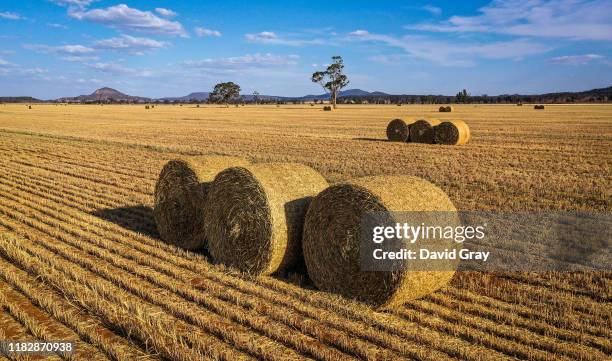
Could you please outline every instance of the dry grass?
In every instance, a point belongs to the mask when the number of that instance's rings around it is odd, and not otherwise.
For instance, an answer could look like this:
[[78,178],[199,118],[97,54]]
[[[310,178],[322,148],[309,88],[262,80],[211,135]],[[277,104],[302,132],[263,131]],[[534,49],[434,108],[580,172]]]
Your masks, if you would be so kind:
[[[530,107],[457,105],[450,114],[440,114],[435,106],[342,106],[330,113],[311,106],[248,106],[236,108],[157,106],[150,112],[139,106],[89,106],[58,106],[37,104],[30,109],[20,104],[0,107],[0,230],[0,287],[10,297],[0,297],[0,338],[25,339],[65,336],[78,342],[92,359],[131,360],[147,355],[150,359],[263,359],[378,360],[382,359],[553,360],[607,360],[612,355],[611,311],[612,285],[610,273],[526,273],[504,274],[458,273],[443,290],[388,313],[375,312],[364,304],[308,288],[308,282],[266,277],[253,278],[226,267],[211,265],[204,255],[183,250],[160,241],[152,216],[153,192],[159,172],[168,159],[200,154],[222,154],[245,157],[252,161],[303,162],[316,169],[331,183],[369,175],[407,174],[425,178],[444,190],[459,210],[564,210],[611,211],[612,105],[547,105],[545,112],[536,112]],[[385,142],[388,119],[437,116],[442,120],[465,119],[473,133],[470,143],[459,147]]]

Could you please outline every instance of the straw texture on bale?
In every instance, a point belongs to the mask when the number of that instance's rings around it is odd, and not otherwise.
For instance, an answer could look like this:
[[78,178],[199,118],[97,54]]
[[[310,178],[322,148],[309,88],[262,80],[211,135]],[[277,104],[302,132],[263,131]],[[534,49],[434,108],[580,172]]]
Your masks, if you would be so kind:
[[390,141],[394,141],[405,142],[409,140],[409,126],[404,120],[400,119],[392,119],[388,125],[386,131],[387,139]]
[[[396,221],[392,212],[420,212],[439,211],[449,214],[454,224],[459,224],[454,205],[443,191],[427,181],[417,177],[405,176],[376,176],[363,178],[331,186],[314,198],[306,215],[304,227],[303,253],[310,278],[319,289],[357,299],[380,309],[386,309],[396,307],[410,300],[425,296],[444,286],[453,276],[454,268],[439,270],[410,270],[405,266],[392,271],[363,271],[360,265],[360,246],[361,222],[364,216],[370,212],[386,214],[392,224]],[[453,247],[444,241],[440,241],[444,247]],[[408,265],[408,261],[404,261],[403,265]]]
[[194,250],[206,247],[206,240],[204,230],[203,210],[205,203],[205,196],[210,183],[219,172],[226,168],[239,165],[246,165],[250,163],[243,158],[222,156],[197,156],[183,159],[171,160],[163,167],[155,187],[154,196],[154,208],[153,213],[160,237],[167,242],[188,250]]
[[460,120],[452,120],[450,121],[446,121],[434,127],[434,141],[436,144],[455,145],[461,145],[465,144],[469,141],[471,136],[469,127],[464,121]]
[[422,119],[418,120],[410,125],[409,138],[411,142],[420,143],[433,144],[434,140],[434,126],[440,124],[439,120],[432,119],[428,120]]
[[328,183],[317,171],[305,165],[290,163],[263,163],[248,166],[229,168],[218,174],[207,195],[207,208],[205,212],[206,235],[208,239],[211,256],[216,261],[255,275],[267,275],[286,270],[297,263],[301,258],[301,242],[304,216],[312,198],[327,187]]

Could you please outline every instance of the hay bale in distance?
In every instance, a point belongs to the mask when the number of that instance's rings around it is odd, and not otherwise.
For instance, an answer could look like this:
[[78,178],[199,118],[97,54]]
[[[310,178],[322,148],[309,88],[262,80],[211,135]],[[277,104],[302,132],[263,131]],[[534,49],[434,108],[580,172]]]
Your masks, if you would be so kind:
[[419,143],[432,144],[434,143],[434,126],[440,124],[440,120],[432,119],[427,120],[423,119],[420,119],[410,125],[409,134],[409,138],[411,142]]
[[535,105],[534,108],[536,110],[544,110],[545,108],[545,106],[543,105]]
[[154,198],[154,208],[153,213],[160,236],[164,241],[188,250],[194,250],[206,247],[206,239],[204,229],[203,209],[205,204],[205,197],[209,184],[220,171],[232,166],[250,164],[247,160],[238,157],[216,156],[198,156],[168,161],[163,168],[155,187]]
[[[360,266],[360,235],[363,216],[371,212],[388,215],[390,222],[396,222],[391,212],[432,212],[439,211],[449,215],[454,224],[460,224],[453,203],[441,189],[421,178],[408,176],[372,176],[353,180],[331,186],[314,198],[307,213],[304,225],[303,251],[308,273],[317,288],[360,300],[375,307],[383,309],[399,306],[409,300],[424,296],[442,287],[453,277],[454,269],[450,267],[441,271],[407,270],[404,266],[392,271],[363,271]],[[446,247],[445,241],[441,244]]]
[[453,109],[452,106],[440,106],[439,108],[439,112],[452,112]]
[[404,120],[400,119],[392,119],[388,125],[386,131],[387,139],[390,141],[394,141],[405,142],[409,140],[409,126]]
[[297,263],[301,258],[301,242],[304,216],[312,198],[327,187],[328,183],[317,171],[305,165],[293,163],[263,163],[246,166],[229,168],[218,174],[208,192],[205,216],[206,232],[211,256],[216,261],[254,275],[267,275],[286,270]]
[[436,144],[455,145],[461,145],[465,144],[469,141],[471,136],[469,127],[464,121],[460,120],[452,120],[450,121],[445,121],[434,127],[434,141]]
[[332,111],[332,107],[330,106],[324,106],[323,109],[325,111]]

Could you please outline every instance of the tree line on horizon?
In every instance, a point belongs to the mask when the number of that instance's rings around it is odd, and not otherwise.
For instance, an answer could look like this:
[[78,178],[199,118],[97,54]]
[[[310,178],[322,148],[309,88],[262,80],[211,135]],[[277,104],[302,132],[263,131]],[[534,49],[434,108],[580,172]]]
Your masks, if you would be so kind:
[[[534,103],[605,103],[612,102],[612,86],[605,88],[579,92],[561,92],[536,95],[521,95],[517,94],[489,96],[485,94],[473,96],[464,88],[454,96],[438,95],[392,95],[386,94],[341,96],[340,91],[349,84],[348,76],[344,74],[344,63],[341,56],[332,56],[332,61],[325,70],[314,72],[311,77],[311,81],[320,85],[327,94],[329,99],[310,99],[285,97],[261,96],[256,90],[248,99],[240,94],[241,88],[238,84],[231,81],[216,84],[205,101],[193,99],[187,101],[178,99],[156,99],[140,98],[136,101],[128,99],[115,99],[74,101],[78,103],[117,103],[121,104],[132,103],[149,103],[160,104],[193,103],[223,104],[227,106],[231,104],[287,104],[324,103],[328,101],[335,108],[337,104],[481,104]],[[15,102],[44,102],[31,97],[0,97],[0,103]],[[60,100],[48,102],[65,102]]]

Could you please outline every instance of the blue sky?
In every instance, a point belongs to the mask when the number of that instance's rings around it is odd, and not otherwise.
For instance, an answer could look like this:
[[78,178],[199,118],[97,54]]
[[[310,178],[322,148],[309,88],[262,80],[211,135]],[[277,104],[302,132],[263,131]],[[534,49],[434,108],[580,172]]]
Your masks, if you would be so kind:
[[234,81],[241,85],[244,93],[258,91],[262,94],[295,96],[323,92],[310,78],[311,72],[324,68],[334,54],[344,56],[350,87],[399,94],[453,94],[465,87],[473,94],[532,93],[588,89],[612,85],[612,0],[588,0],[400,1],[248,1],[40,0],[40,1],[0,1],[0,96],[29,95],[45,99],[90,93],[101,86],[109,86],[129,94],[153,97],[182,96],[194,91],[208,91],[219,81]]

